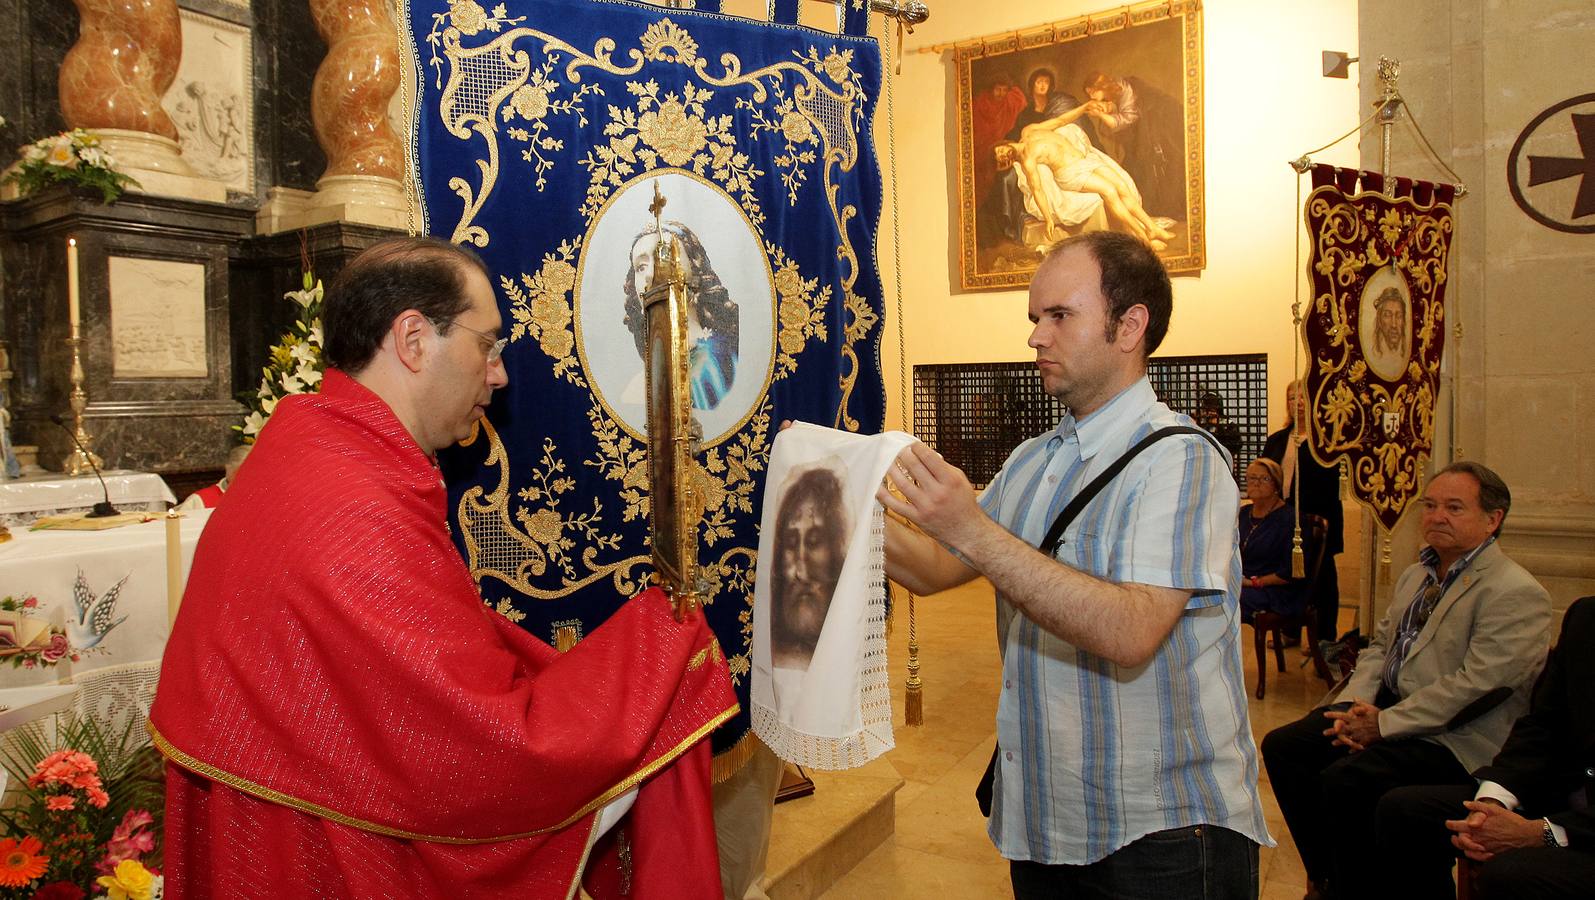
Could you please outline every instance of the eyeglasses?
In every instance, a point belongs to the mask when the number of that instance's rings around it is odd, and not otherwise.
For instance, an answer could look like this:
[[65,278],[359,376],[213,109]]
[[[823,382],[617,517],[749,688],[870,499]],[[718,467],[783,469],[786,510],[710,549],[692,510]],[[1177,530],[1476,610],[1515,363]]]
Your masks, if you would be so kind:
[[486,361],[490,365],[500,360],[503,351],[509,342],[509,338],[505,337],[495,338],[490,334],[466,326],[453,319],[445,319],[441,320],[433,320],[433,324],[438,327],[455,326],[474,334],[488,342]]

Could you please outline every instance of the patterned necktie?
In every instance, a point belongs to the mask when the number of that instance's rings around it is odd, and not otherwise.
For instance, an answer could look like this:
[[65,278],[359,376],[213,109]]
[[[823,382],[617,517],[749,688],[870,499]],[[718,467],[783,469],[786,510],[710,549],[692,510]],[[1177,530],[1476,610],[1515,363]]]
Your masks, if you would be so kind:
[[1417,599],[1404,613],[1396,637],[1385,662],[1382,674],[1382,679],[1386,688],[1399,696],[1396,684],[1400,669],[1411,646],[1433,612],[1444,590],[1444,582],[1434,582],[1425,587]]

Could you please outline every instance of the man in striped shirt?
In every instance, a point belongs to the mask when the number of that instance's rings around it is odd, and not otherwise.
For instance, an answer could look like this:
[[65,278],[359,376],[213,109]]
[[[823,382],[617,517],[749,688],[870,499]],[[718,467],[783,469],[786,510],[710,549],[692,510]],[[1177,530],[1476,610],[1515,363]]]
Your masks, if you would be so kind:
[[1256,897],[1258,843],[1270,844],[1257,793],[1258,757],[1250,734],[1238,639],[1240,563],[1236,542],[1238,494],[1226,454],[1198,435],[1171,435],[1138,454],[1075,518],[1051,558],[1035,549],[1069,499],[1154,429],[1193,422],[1158,402],[1146,376],[1146,359],[1167,333],[1173,295],[1166,271],[1148,246],[1124,234],[1095,232],[1060,243],[1039,266],[1029,292],[1030,339],[1046,389],[1070,409],[1055,430],[1023,443],[979,498],[961,472],[918,443],[902,452],[881,502],[925,533],[891,522],[886,538],[889,577],[919,594],[934,593],[984,575],[995,585],[1003,671],[990,837],[1010,864],[1015,897]]

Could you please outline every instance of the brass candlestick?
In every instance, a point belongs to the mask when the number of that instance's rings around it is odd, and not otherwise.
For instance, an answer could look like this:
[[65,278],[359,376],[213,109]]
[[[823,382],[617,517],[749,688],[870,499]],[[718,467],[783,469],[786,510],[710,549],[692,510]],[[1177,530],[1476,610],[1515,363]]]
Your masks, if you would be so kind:
[[86,392],[83,387],[85,376],[80,357],[81,339],[74,333],[66,342],[71,351],[70,381],[72,386],[69,396],[69,405],[73,414],[72,428],[77,441],[63,461],[63,472],[69,476],[77,476],[103,467],[103,460],[92,451],[92,438],[84,426],[84,413],[88,404]]

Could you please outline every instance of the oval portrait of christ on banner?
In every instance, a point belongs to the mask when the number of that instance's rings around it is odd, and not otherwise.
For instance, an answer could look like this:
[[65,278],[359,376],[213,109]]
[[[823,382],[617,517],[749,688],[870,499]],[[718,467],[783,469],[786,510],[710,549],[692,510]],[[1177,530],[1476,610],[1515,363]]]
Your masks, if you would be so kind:
[[[576,343],[589,384],[600,402],[629,433],[640,438],[647,434],[646,378],[642,361],[647,338],[641,297],[652,277],[655,251],[661,240],[675,244],[682,268],[693,289],[688,316],[688,380],[694,416],[702,426],[704,446],[712,446],[738,430],[763,399],[773,367],[774,289],[770,269],[754,228],[735,201],[718,188],[684,171],[664,171],[638,178],[616,193],[598,215],[584,242],[575,300]],[[657,219],[651,210],[657,186],[665,201]]]
[[1405,280],[1395,268],[1386,265],[1370,276],[1364,288],[1359,305],[1358,332],[1363,356],[1373,374],[1386,381],[1398,381],[1403,377],[1411,352],[1412,323],[1410,290]]

